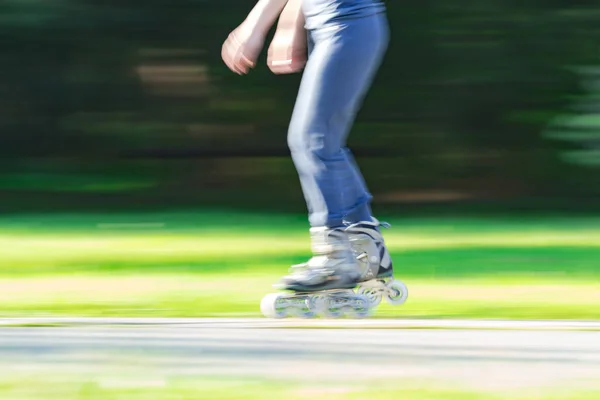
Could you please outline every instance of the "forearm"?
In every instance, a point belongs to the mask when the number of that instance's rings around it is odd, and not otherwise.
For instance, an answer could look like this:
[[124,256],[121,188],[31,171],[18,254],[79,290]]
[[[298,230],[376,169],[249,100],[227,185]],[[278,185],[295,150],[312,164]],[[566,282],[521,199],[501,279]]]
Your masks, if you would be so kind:
[[302,10],[302,0],[288,0],[286,5],[281,13],[278,25],[278,29],[293,30],[303,30],[305,22],[304,17]]
[[[247,17],[244,24],[250,30],[266,35],[282,12],[288,3],[288,0],[259,0]],[[301,0],[290,0],[290,2],[295,1],[301,2]]]

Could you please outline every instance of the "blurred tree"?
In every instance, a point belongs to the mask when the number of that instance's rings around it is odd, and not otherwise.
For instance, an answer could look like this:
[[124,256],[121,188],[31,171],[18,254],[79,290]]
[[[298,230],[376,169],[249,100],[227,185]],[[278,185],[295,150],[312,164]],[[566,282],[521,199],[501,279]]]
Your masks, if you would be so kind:
[[568,150],[564,152],[564,159],[568,162],[585,166],[600,166],[600,67],[592,67],[578,70],[582,76],[583,88],[587,91],[583,95],[576,97],[575,105],[571,108],[571,113],[560,116],[552,123],[546,135],[551,138],[572,142],[577,145],[578,150]]
[[[264,193],[278,193],[265,202],[301,201],[298,183],[286,149],[286,130],[300,76],[274,76],[262,65],[245,78],[230,73],[219,59],[222,40],[239,23],[252,5],[245,1],[155,0],[8,0],[0,3],[0,34],[4,38],[0,62],[0,148],[1,162],[0,191],[32,190],[42,202],[51,192],[90,193],[95,199],[103,193],[121,193],[159,202],[221,202],[224,197],[238,202],[240,191],[264,201]],[[573,146],[568,141],[580,143],[582,120],[594,135],[592,111],[598,94],[589,97],[576,119],[560,118],[562,141],[551,141],[541,134],[552,120],[566,112],[573,98],[581,95],[578,74],[566,67],[596,63],[600,31],[600,5],[590,1],[427,0],[388,4],[392,33],[391,47],[349,140],[377,198],[398,200],[408,192],[428,191],[481,198],[515,198],[544,195],[581,199],[593,191],[597,178],[563,162],[558,156]],[[579,191],[573,191],[572,176],[577,176]],[[582,162],[583,152],[575,153]]]

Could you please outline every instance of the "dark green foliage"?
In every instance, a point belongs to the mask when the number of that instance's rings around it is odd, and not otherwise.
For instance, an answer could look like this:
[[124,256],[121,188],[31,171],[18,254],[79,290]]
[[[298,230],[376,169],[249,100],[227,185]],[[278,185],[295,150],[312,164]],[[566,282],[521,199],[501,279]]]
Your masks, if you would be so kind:
[[[252,4],[244,1],[32,0],[13,0],[0,3],[0,32],[3,49],[0,55],[0,169],[0,189],[24,199],[25,192],[33,192],[37,201],[52,192],[66,192],[96,198],[120,192],[125,203],[137,196],[161,203],[186,201],[214,203],[248,190],[255,192],[256,202],[267,204],[288,201],[302,202],[295,171],[286,153],[286,128],[300,76],[273,76],[264,65],[264,54],[257,69],[244,78],[230,73],[220,60],[220,47],[228,32],[240,23]],[[566,198],[574,202],[599,193],[597,172],[570,163],[561,156],[578,140],[555,141],[543,135],[556,118],[569,113],[574,100],[585,94],[580,75],[571,68],[599,63],[600,7],[592,1],[499,1],[434,0],[388,3],[393,38],[388,55],[349,140],[377,199],[419,191],[440,192],[480,199]]]

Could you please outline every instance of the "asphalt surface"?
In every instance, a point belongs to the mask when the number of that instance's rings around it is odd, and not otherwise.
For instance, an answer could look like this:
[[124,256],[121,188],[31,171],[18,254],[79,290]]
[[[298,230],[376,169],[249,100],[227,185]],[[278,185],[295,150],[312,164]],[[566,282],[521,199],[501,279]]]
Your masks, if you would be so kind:
[[[76,373],[98,374],[108,372],[124,376],[139,374],[160,378],[169,376],[253,378],[307,381],[347,382],[349,378],[354,382],[408,378],[490,388],[505,387],[599,384],[600,380],[600,330],[600,324],[591,322],[436,321],[432,320],[277,321],[260,319],[137,319],[43,319],[31,320],[5,319],[0,323],[0,364],[3,370],[45,373]],[[22,324],[60,323],[73,325],[53,327],[27,327]]]

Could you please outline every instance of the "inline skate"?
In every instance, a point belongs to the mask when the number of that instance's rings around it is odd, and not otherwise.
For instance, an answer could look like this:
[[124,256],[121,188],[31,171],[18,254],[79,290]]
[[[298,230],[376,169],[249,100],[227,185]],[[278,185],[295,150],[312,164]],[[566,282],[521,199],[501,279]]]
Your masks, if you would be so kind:
[[389,224],[372,221],[365,221],[334,229],[324,228],[311,228],[310,233],[313,256],[308,262],[292,266],[290,274],[283,277],[275,287],[287,292],[273,293],[266,295],[261,302],[261,312],[268,318],[300,317],[305,318],[321,317],[330,318],[348,317],[363,318],[371,315],[384,297],[388,303],[396,305],[403,304],[409,295],[406,286],[393,278],[393,268],[390,256],[378,227],[389,227]]

